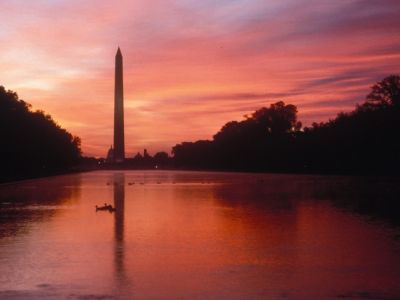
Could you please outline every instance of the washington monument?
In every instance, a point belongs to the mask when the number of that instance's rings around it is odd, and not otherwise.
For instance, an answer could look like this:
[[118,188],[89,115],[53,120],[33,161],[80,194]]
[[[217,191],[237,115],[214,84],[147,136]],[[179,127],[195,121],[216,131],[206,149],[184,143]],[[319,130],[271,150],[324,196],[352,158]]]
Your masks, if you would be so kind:
[[115,58],[115,79],[114,102],[114,163],[120,163],[124,162],[125,157],[124,136],[124,119],[123,96],[123,60],[121,52],[119,46]]

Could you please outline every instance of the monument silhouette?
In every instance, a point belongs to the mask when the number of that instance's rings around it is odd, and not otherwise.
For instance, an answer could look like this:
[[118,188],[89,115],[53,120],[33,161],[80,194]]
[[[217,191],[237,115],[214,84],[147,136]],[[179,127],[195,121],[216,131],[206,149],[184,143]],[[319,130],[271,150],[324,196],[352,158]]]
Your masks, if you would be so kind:
[[120,163],[124,162],[125,158],[124,128],[124,118],[123,95],[123,58],[119,46],[115,58],[115,79],[114,102],[114,138],[113,161],[115,163]]

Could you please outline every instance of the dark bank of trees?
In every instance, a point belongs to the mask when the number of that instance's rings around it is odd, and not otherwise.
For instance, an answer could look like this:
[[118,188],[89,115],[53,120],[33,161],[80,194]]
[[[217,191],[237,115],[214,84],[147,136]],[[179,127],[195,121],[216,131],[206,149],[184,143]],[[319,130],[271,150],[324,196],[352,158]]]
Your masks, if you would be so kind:
[[0,87],[0,182],[10,180],[49,175],[67,171],[72,167],[78,163],[81,156],[80,143],[80,139],[75,137],[55,123],[53,119],[42,111],[32,111],[30,105],[19,98],[15,92],[5,90],[1,85]]
[[130,167],[138,169],[146,169],[151,168],[162,169],[171,168],[171,157],[169,157],[168,153],[164,152],[158,152],[153,156],[152,156],[148,153],[147,149],[144,149],[143,154],[142,156],[142,154],[138,152],[132,159],[127,159],[127,163]]
[[133,158],[125,158],[124,164],[116,164],[106,160],[102,160],[100,163],[100,168],[111,169],[170,169],[173,167],[173,163],[172,159],[167,152],[157,152],[154,156],[150,155],[148,151],[145,148],[142,155],[139,151]]
[[257,171],[353,174],[378,174],[397,175],[400,167],[400,144],[398,140],[400,125],[400,77],[396,75],[391,75],[373,86],[364,103],[356,107],[351,113],[341,113],[334,119],[324,123],[314,124],[310,127],[302,128],[301,124],[297,119],[297,108],[293,105],[287,105],[283,102],[278,102],[267,108],[261,108],[241,122],[232,121],[225,124],[212,140],[205,140],[194,142],[184,142],[173,147],[175,166],[179,168]]

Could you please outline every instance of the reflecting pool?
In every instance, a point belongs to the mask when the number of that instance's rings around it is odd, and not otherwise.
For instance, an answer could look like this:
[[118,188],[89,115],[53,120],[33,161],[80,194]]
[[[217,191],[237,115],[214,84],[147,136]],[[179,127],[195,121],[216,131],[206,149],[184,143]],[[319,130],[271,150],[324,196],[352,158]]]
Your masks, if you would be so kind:
[[[0,185],[0,299],[236,299],[400,299],[400,237],[399,214],[400,186],[399,179],[293,175],[168,171],[97,171]],[[96,211],[95,205],[111,204],[116,211]]]

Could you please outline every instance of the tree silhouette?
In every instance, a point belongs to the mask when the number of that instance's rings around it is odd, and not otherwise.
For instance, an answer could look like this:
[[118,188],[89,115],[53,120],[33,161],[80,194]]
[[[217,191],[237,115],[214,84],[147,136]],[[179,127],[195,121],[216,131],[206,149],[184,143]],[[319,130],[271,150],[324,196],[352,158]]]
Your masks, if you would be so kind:
[[258,110],[242,121],[232,121],[225,124],[218,133],[215,134],[212,141],[199,141],[192,143],[184,142],[173,147],[174,160],[177,167],[198,168],[202,169],[209,168],[231,170],[263,170],[267,168],[272,168],[277,169],[279,164],[281,168],[286,168],[289,160],[284,160],[284,156],[289,156],[288,151],[292,151],[288,145],[294,138],[294,134],[301,128],[301,123],[297,121],[297,108],[293,105],[286,105],[281,101],[270,105],[268,108],[265,107]]
[[243,121],[232,121],[227,123],[216,133],[211,141],[184,142],[173,147],[174,161],[176,166],[180,168],[213,169],[251,171],[290,172],[323,173],[358,174],[383,174],[398,175],[400,167],[400,144],[397,140],[397,134],[400,130],[400,122],[399,97],[400,91],[399,76],[391,75],[374,85],[364,104],[357,106],[354,111],[346,113],[339,113],[337,117],[327,122],[313,123],[312,127],[307,127],[301,130],[301,124],[297,119],[297,107],[280,101],[257,110]]
[[379,82],[372,86],[372,90],[367,96],[367,100],[366,104],[372,106],[383,106],[381,107],[393,106],[400,107],[400,76],[396,75],[390,75]]
[[265,128],[268,133],[277,134],[288,133],[286,132],[301,130],[301,122],[297,122],[297,107],[291,104],[287,105],[282,101],[280,101],[274,104],[271,104],[269,108],[262,108],[256,111],[252,114],[252,118],[258,123]]
[[158,152],[154,155],[153,160],[155,165],[159,168],[159,167],[163,167],[168,166],[169,162],[169,157],[168,153],[164,152]]
[[1,143],[0,154],[4,159],[0,168],[0,180],[21,178],[42,175],[47,175],[57,172],[64,171],[77,164],[81,156],[80,143],[80,139],[75,137],[55,123],[51,116],[46,114],[42,111],[32,111],[30,105],[24,101],[19,99],[17,94],[11,91],[7,91],[0,85],[0,139]]

